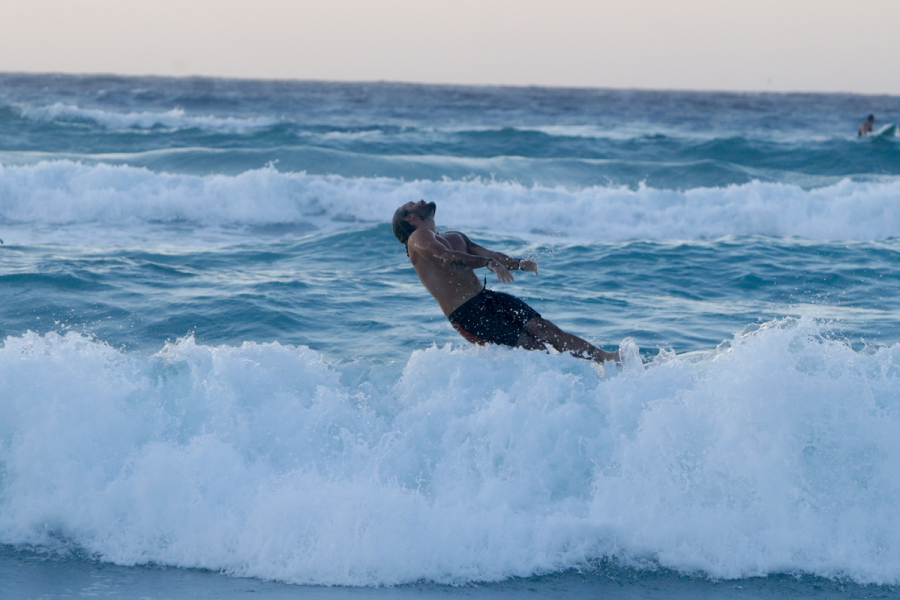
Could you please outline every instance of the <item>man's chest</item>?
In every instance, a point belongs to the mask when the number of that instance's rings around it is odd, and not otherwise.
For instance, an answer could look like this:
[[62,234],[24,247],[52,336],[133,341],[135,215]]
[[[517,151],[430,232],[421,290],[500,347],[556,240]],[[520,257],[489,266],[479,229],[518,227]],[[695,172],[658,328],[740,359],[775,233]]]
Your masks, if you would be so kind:
[[461,235],[454,232],[441,233],[435,234],[435,239],[447,249],[452,251],[465,252],[466,250],[466,245]]

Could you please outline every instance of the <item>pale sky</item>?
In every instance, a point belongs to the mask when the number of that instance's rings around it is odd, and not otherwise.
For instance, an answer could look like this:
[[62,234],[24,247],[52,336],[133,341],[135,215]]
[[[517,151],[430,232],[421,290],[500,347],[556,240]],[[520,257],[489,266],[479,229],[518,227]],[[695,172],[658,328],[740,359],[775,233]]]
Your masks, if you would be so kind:
[[900,94],[900,0],[255,0],[0,0],[0,71],[220,76],[224,77],[590,87],[758,91],[830,91]]

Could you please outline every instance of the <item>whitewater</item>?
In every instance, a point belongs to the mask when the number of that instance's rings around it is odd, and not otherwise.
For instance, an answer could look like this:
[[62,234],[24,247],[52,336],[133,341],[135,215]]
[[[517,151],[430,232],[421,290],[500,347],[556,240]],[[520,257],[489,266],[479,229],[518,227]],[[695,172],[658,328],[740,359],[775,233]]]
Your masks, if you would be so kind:
[[900,347],[860,353],[824,338],[810,321],[774,323],[737,337],[708,356],[686,359],[663,354],[644,369],[634,355],[616,377],[602,377],[582,360],[517,351],[440,347],[415,352],[397,375],[395,366],[372,367],[351,386],[312,349],[272,344],[209,347],[184,338],[149,357],[133,357],[76,333],[7,338],[0,360],[3,381],[4,505],[0,526],[5,542],[63,549],[72,544],[118,564],[162,563],[300,583],[382,586],[424,579],[446,583],[489,581],[555,571],[609,556],[732,578],[797,571],[882,583],[896,582],[899,524],[894,509],[900,497],[897,375]]
[[[157,568],[193,569],[297,586],[399,586],[436,585],[497,598],[527,580],[547,598],[582,581],[630,580],[631,597],[656,584],[696,597],[717,597],[702,581],[809,591],[833,584],[892,595],[900,583],[900,412],[900,208],[900,140],[855,138],[856,122],[872,111],[881,122],[900,121],[898,98],[842,95],[733,94],[22,75],[0,74],[0,575],[22,583],[13,597],[56,597],[28,574],[35,563],[66,570],[69,586],[112,564],[147,597],[178,597],[173,586],[156,596]],[[623,348],[623,364],[601,367],[566,355],[470,345],[453,330],[417,279],[387,223],[397,205],[422,198],[438,203],[437,225],[464,231],[485,246],[539,261],[541,276],[522,273],[506,286],[488,276],[488,286],[521,297],[552,321],[606,349]]]
[[572,191],[561,187],[524,186],[518,182],[454,181],[406,181],[390,178],[362,180],[330,175],[279,172],[273,165],[235,175],[175,175],[126,166],[95,165],[61,159],[30,166],[0,167],[0,191],[4,220],[9,224],[63,225],[84,224],[110,225],[182,222],[203,226],[294,225],[326,230],[346,227],[346,222],[379,223],[407,198],[429,198],[441,203],[442,215],[460,228],[483,230],[487,221],[494,233],[524,237],[557,236],[572,241],[606,241],[640,239],[700,239],[739,235],[794,236],[815,239],[878,240],[900,236],[900,212],[896,200],[900,192],[900,181],[854,183],[847,178],[827,187],[805,190],[797,185],[756,181],[722,188],[697,188],[686,190],[593,186]]

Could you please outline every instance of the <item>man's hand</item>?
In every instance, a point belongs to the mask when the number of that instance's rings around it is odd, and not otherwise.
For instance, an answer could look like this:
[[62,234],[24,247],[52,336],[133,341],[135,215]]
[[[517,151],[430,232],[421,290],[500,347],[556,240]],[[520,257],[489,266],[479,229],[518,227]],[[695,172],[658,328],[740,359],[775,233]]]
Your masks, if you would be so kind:
[[498,260],[492,258],[487,261],[486,267],[494,272],[500,282],[505,283],[510,283],[515,280],[507,268],[501,264]]
[[536,261],[533,259],[528,258],[524,258],[519,260],[519,270],[533,272],[537,275],[538,273],[538,267]]

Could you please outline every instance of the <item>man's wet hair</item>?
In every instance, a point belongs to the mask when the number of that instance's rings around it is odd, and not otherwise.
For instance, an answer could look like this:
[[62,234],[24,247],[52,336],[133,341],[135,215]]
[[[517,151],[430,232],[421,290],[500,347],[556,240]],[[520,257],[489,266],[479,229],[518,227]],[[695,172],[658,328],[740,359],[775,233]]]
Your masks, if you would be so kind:
[[874,115],[873,114],[869,114],[867,120],[870,121],[874,121],[875,119]]
[[[395,212],[392,221],[392,229],[394,234],[401,243],[407,246],[409,237],[415,229],[409,222],[405,221],[405,218],[410,212],[401,206]],[[407,255],[408,253],[408,246],[407,248]]]

